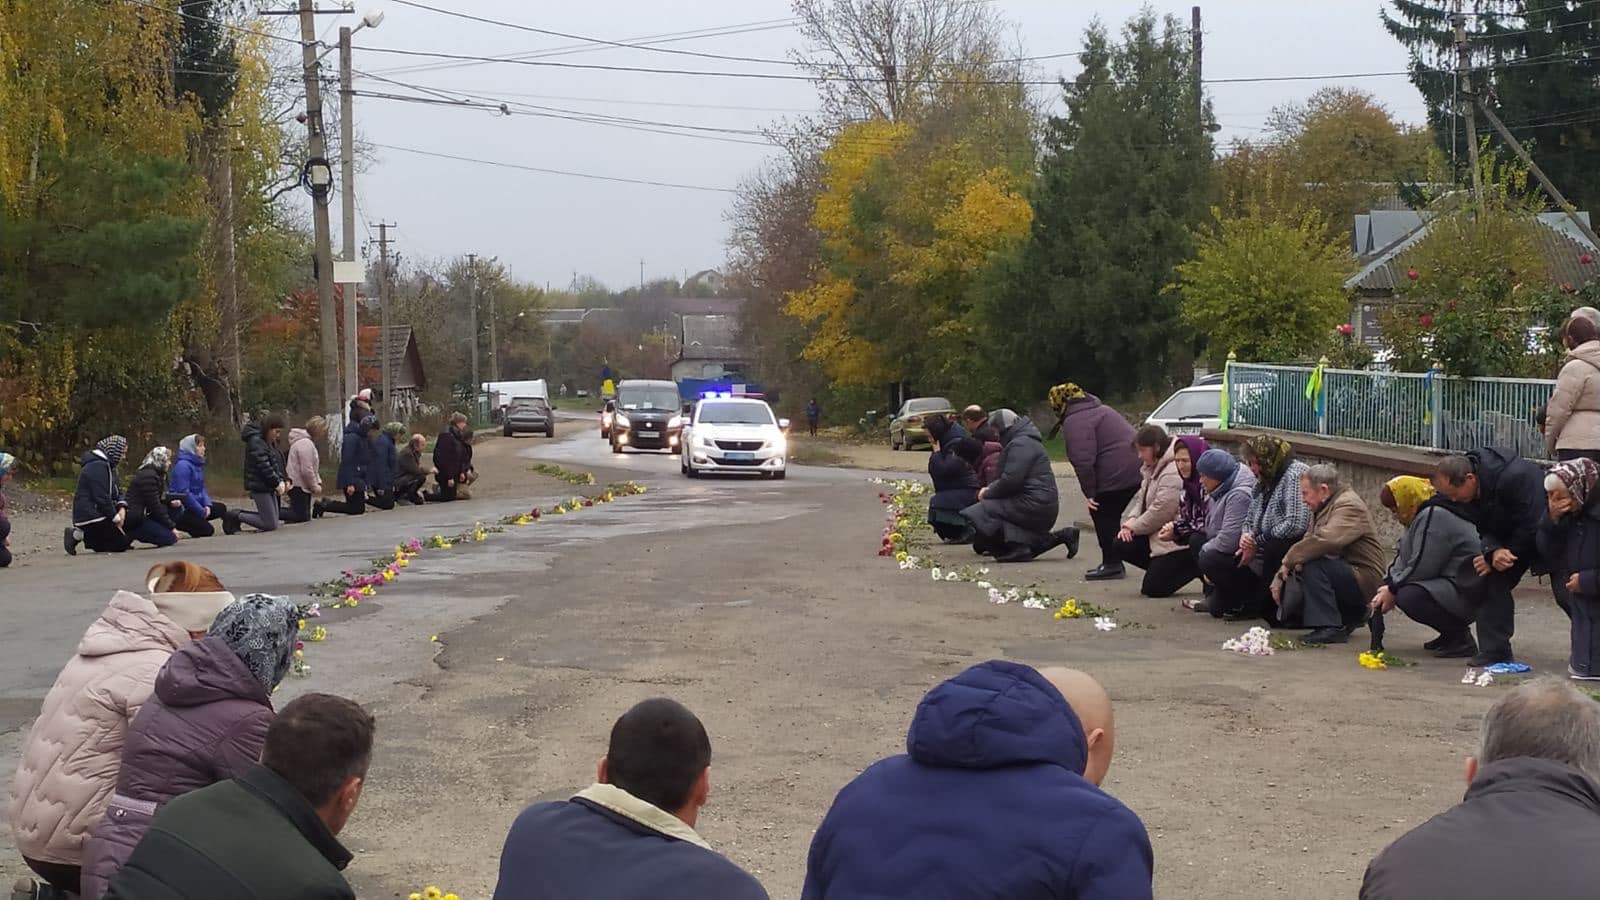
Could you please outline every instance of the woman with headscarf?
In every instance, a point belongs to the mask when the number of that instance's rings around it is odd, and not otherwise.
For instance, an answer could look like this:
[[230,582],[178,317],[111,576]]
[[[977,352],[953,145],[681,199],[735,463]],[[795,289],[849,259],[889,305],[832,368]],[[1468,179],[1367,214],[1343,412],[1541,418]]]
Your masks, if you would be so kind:
[[960,512],[973,526],[973,549],[980,554],[991,554],[1000,562],[1020,562],[1030,560],[1056,546],[1066,544],[1069,558],[1077,555],[1079,531],[1074,526],[1052,531],[1059,511],[1059,493],[1040,432],[1030,420],[1009,409],[1000,409],[991,414],[989,423],[999,434],[1003,445],[996,478],[978,492],[978,501]]
[[149,596],[118,590],[100,617],[86,630],[73,656],[57,676],[24,743],[11,794],[9,817],[16,848],[26,865],[57,890],[78,894],[84,847],[90,829],[99,822],[115,786],[124,741],[131,721],[151,696],[158,673],[177,649],[207,634],[219,612],[233,601],[213,572],[192,562],[174,561],[153,567],[145,576]]
[[80,542],[96,552],[125,552],[133,540],[123,531],[127,513],[116,468],[125,456],[128,446],[126,438],[120,435],[111,435],[98,442],[94,448],[83,456],[72,508],[72,523],[64,531],[64,548],[69,555],[75,555]]
[[1470,628],[1481,600],[1478,589],[1481,580],[1471,562],[1482,552],[1480,535],[1466,510],[1435,490],[1432,482],[1416,476],[1399,476],[1388,481],[1380,491],[1380,500],[1405,528],[1397,553],[1370,605],[1376,617],[1397,607],[1411,619],[1435,629],[1440,634],[1422,646],[1440,658],[1467,658],[1478,653]]
[[1135,429],[1122,415],[1071,382],[1053,386],[1048,393],[1049,403],[1058,420],[1050,435],[1063,431],[1067,454],[1084,496],[1101,551],[1101,564],[1084,575],[1090,581],[1122,578],[1126,573],[1116,545],[1124,510],[1138,492],[1142,479],[1140,458],[1134,448]]
[[1284,554],[1305,535],[1311,524],[1312,513],[1301,493],[1300,484],[1308,466],[1294,457],[1291,443],[1263,433],[1250,438],[1242,447],[1242,458],[1256,478],[1256,484],[1239,549],[1238,566],[1247,567],[1255,582],[1263,603],[1268,599],[1269,586],[1281,566]]
[[1569,597],[1570,639],[1569,674],[1572,679],[1582,681],[1600,681],[1600,464],[1586,457],[1579,457],[1555,464],[1546,477],[1547,511],[1539,530],[1541,557],[1549,562],[1552,580],[1561,580]]
[[[1198,566],[1198,552],[1205,539],[1205,524],[1208,507],[1208,498],[1200,479],[1197,462],[1209,448],[1205,440],[1197,435],[1175,436],[1172,450],[1174,467],[1182,480],[1182,491],[1176,517],[1158,532],[1156,539],[1178,545],[1181,551],[1154,559],[1147,573],[1144,594],[1153,597],[1170,596],[1201,575]],[[1202,598],[1192,598],[1184,602],[1185,607],[1203,611],[1206,607]]]
[[177,649],[156,677],[153,694],[133,721],[124,743],[115,791],[109,799],[104,816],[92,830],[85,849],[81,886],[83,900],[99,900],[111,879],[125,863],[161,808],[175,797],[242,774],[258,761],[273,715],[271,695],[290,670],[298,631],[298,609],[285,598],[252,593],[228,605],[218,614],[207,636]]
[[977,501],[978,475],[969,462],[956,452],[957,445],[967,441],[965,431],[939,413],[927,417],[925,424],[932,447],[927,470],[935,492],[929,501],[928,520],[936,534],[946,543],[965,543],[971,540],[972,526],[960,512]]
[[157,547],[171,546],[180,539],[172,515],[181,508],[181,500],[167,500],[167,472],[171,465],[172,452],[163,445],[151,449],[132,478],[127,497],[128,502],[125,529],[130,539],[147,543]]
[[9,549],[9,537],[11,530],[11,524],[6,511],[6,495],[5,488],[12,478],[16,460],[13,455],[0,450],[0,568],[9,567],[12,561],[12,555]]
[[168,487],[168,497],[177,502],[174,520],[176,529],[198,539],[215,535],[215,528],[210,523],[224,518],[228,511],[226,505],[211,498],[205,482],[206,452],[206,439],[199,434],[191,434],[180,440],[176,457],[171,469]]
[[1213,588],[1206,598],[1206,609],[1212,616],[1232,620],[1252,618],[1260,614],[1263,592],[1258,580],[1253,579],[1249,570],[1237,565],[1237,554],[1252,496],[1256,485],[1254,473],[1226,451],[1212,448],[1202,454],[1196,464],[1201,485],[1207,497],[1207,512],[1204,532],[1190,540],[1200,542],[1197,559],[1198,568]]

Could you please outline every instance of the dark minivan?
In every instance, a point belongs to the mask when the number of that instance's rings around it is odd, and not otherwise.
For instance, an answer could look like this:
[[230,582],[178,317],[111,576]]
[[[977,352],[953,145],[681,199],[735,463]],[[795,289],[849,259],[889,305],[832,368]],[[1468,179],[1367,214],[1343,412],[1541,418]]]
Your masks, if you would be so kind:
[[617,385],[614,417],[610,433],[611,448],[614,453],[621,453],[627,448],[676,451],[682,424],[680,395],[676,382],[660,380],[624,380]]

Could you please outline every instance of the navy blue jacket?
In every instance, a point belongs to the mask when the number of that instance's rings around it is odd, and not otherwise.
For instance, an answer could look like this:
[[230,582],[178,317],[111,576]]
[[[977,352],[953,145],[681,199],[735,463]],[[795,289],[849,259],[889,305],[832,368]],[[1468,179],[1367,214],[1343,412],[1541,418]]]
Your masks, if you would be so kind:
[[359,491],[364,492],[368,489],[374,455],[374,448],[372,443],[356,424],[352,423],[346,426],[342,443],[340,464],[337,473],[337,486],[341,492],[347,487],[354,487]]
[[186,509],[201,519],[206,519],[206,508],[212,504],[205,482],[205,460],[192,452],[179,449],[170,473],[168,489],[169,497],[180,499]]
[[1081,776],[1087,761],[1087,739],[1074,712],[1056,688],[1031,667],[989,660],[931,689],[917,707],[907,738],[908,753],[875,763],[841,791],[815,836],[809,855],[804,900],[886,900],[890,898],[1029,900],[1138,900],[1152,897],[1153,854],[1144,826],[1133,812]]
[[115,470],[101,451],[92,449],[81,458],[81,467],[73,502],[72,521],[75,527],[99,522],[114,517],[118,508],[126,506]]
[[1483,447],[1467,452],[1479,481],[1479,495],[1467,508],[1482,537],[1484,555],[1491,555],[1498,549],[1508,549],[1537,573],[1545,569],[1538,557],[1537,537],[1539,525],[1547,509],[1544,481],[1545,473],[1540,466],[1522,457],[1514,450],[1497,447]]
[[943,509],[956,512],[977,502],[978,479],[976,471],[964,460],[957,456],[953,449],[955,441],[947,439],[940,449],[930,454],[928,469],[935,493],[929,503],[930,510]]
[[755,879],[717,852],[657,830],[579,795],[572,800],[537,804],[524,811],[512,826],[501,856],[500,873],[493,900],[708,900],[768,900],[768,894]]
[[372,445],[368,479],[368,485],[371,490],[386,492],[391,490],[398,471],[398,464],[396,446],[392,436],[387,433],[380,433]]

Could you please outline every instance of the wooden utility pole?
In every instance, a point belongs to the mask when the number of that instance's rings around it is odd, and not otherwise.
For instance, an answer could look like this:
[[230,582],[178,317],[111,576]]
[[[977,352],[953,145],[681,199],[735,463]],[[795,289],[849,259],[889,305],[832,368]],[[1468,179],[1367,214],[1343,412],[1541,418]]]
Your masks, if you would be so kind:
[[384,406],[390,419],[395,417],[396,411],[392,398],[393,374],[391,370],[390,330],[390,275],[388,245],[391,241],[388,236],[388,229],[393,225],[380,221],[377,225],[379,232],[380,269],[378,282],[381,314],[381,323],[378,350],[381,362],[381,387]]
[[468,253],[467,257],[469,262],[468,273],[469,314],[471,337],[471,349],[470,354],[473,406],[475,416],[482,389],[482,384],[479,377],[479,330],[477,313],[476,254]]
[[1479,146],[1475,118],[1475,103],[1470,68],[1470,46],[1466,33],[1466,17],[1462,10],[1462,0],[1456,0],[1455,11],[1452,16],[1456,50],[1456,74],[1459,80],[1459,88],[1455,101],[1457,113],[1464,119],[1471,173],[1472,195],[1474,202],[1482,202],[1481,173],[1479,159]]
[[[340,382],[337,312],[334,294],[330,227],[327,191],[330,185],[317,185],[311,177],[315,256],[315,273],[319,295],[320,341],[325,409],[330,423],[330,434],[336,442],[343,429],[332,426],[344,421],[343,404]],[[314,0],[299,0],[298,9],[302,45],[303,79],[307,105],[306,118],[309,142],[308,177],[315,166],[328,167],[317,50]]]
[[1192,27],[1191,31],[1193,79],[1194,83],[1197,119],[1203,126],[1208,124],[1206,120],[1203,81],[1203,38],[1201,12],[1201,6],[1192,6]]
[[1600,239],[1589,225],[1582,218],[1574,207],[1537,164],[1522,144],[1510,131],[1485,101],[1481,98],[1477,101],[1491,125],[1514,152],[1542,186],[1557,206],[1564,212],[1579,231],[1593,244],[1600,247]]

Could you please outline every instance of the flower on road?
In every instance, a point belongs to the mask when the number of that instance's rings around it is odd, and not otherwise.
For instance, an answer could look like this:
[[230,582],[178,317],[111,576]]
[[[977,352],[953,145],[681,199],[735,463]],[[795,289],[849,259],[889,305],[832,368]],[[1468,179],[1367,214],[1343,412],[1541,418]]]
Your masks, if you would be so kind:
[[1058,619],[1065,619],[1080,618],[1084,616],[1084,611],[1076,598],[1069,598],[1059,606],[1054,614],[1053,618]]
[[1267,656],[1274,655],[1274,650],[1271,644],[1271,632],[1266,628],[1259,626],[1255,626],[1238,638],[1228,640],[1223,643],[1222,649],[1251,656]]
[[1108,632],[1116,629],[1118,625],[1111,617],[1105,616],[1099,616],[1094,619],[1094,626],[1098,631]]
[[1380,653],[1366,652],[1361,652],[1358,657],[1359,664],[1364,668],[1377,670],[1386,669],[1387,665],[1382,658]]

